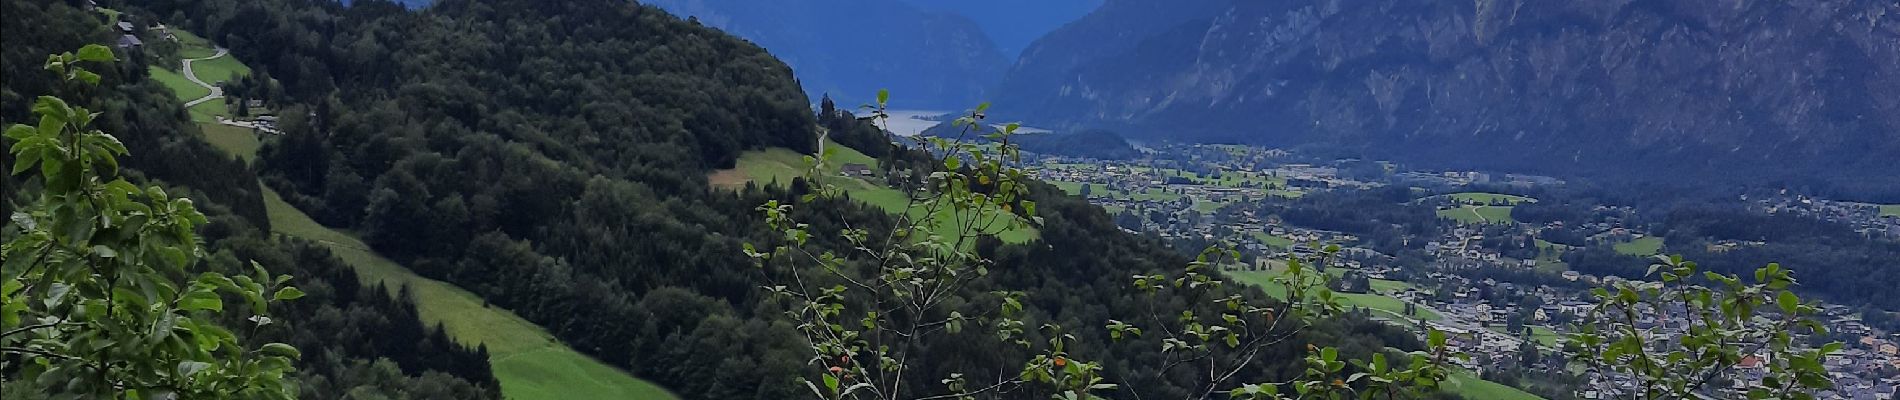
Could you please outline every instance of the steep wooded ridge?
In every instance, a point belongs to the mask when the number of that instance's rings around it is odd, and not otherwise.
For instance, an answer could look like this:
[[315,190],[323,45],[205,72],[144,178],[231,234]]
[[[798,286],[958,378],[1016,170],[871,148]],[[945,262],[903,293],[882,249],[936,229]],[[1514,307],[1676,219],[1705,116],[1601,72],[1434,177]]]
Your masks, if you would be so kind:
[[[147,75],[147,66],[157,62],[155,55],[143,50],[118,50],[120,62],[91,69],[102,76],[99,87],[79,88],[61,84],[56,75],[42,68],[49,55],[115,39],[105,14],[83,10],[64,2],[0,0],[0,29],[0,125],[37,122],[27,110],[35,96],[54,95],[101,113],[94,125],[122,141],[131,153],[121,159],[129,177],[136,182],[165,185],[167,192],[191,199],[211,222],[200,229],[207,253],[193,271],[249,273],[253,261],[277,274],[288,274],[307,295],[274,310],[275,323],[239,333],[245,343],[283,342],[294,345],[304,354],[297,364],[300,398],[348,398],[482,399],[500,397],[483,350],[464,347],[450,340],[439,327],[432,329],[418,319],[416,308],[403,293],[361,284],[356,274],[322,246],[298,240],[271,238],[256,174],[246,163],[223,154],[204,141],[171,91]],[[10,175],[0,179],[0,214],[8,215],[39,194],[43,183],[35,178]],[[30,384],[0,384],[0,398],[45,398]],[[223,314],[224,326],[251,326],[242,313]],[[0,240],[19,234],[11,218],[0,231]],[[0,148],[14,144],[0,139]]]
[[912,107],[959,109],[969,107],[984,99],[987,87],[1000,78],[1009,61],[975,23],[959,14],[925,10],[906,2],[887,0],[835,0],[811,1],[752,0],[650,0],[641,2],[659,6],[685,18],[694,17],[701,23],[753,41],[793,67],[810,99],[827,94],[852,107],[871,101],[869,95],[882,88],[906,95]]
[[[715,190],[705,178],[749,149],[778,147],[811,153],[819,124],[787,66],[752,44],[654,8],[621,1],[451,0],[413,11],[382,1],[358,1],[351,6],[298,0],[149,1],[155,15],[182,15],[175,23],[224,45],[280,84],[284,135],[269,142],[260,153],[261,175],[289,201],[330,225],[356,229],[377,250],[429,277],[453,283],[544,327],[577,350],[662,384],[682,398],[798,398],[810,392],[796,377],[816,378],[809,349],[782,315],[786,305],[763,294],[764,278],[743,254],[741,243],[773,244],[785,235],[767,228],[756,208],[771,198],[794,205],[814,231],[836,231],[842,220],[880,236],[894,223],[884,210],[856,203],[799,201],[802,184]],[[1127,276],[1177,270],[1189,261],[1156,241],[1121,233],[1099,208],[1042,186],[1036,195],[1044,221],[1039,241],[1022,245],[980,244],[998,265],[957,302],[967,316],[999,303],[992,290],[1021,290],[1031,326],[1047,321],[1072,326],[1081,340],[1070,351],[1107,361],[1117,376],[1156,376],[1160,338],[1112,342],[1101,327],[1111,319],[1147,315],[1179,315],[1191,298],[1133,296]],[[1300,343],[1340,343],[1342,356],[1361,358],[1389,347],[1419,349],[1409,333],[1355,316],[1325,322],[1258,357],[1240,380],[1283,378],[1299,372]],[[970,328],[943,345],[933,345],[907,366],[917,371],[905,386],[940,389],[952,371],[980,378],[1025,359],[1023,348],[994,341],[994,332]],[[1168,376],[1125,383],[1121,397],[1180,396],[1206,371],[1185,364]],[[915,153],[876,148],[876,141],[840,138],[886,158],[879,163],[934,165]],[[823,122],[833,133],[877,132],[860,120],[833,115]],[[847,249],[841,237],[821,234],[810,239],[822,248]]]
[[1564,175],[1717,179],[1725,182],[1821,179],[1823,184],[1891,192],[1900,168],[1887,160],[1900,152],[1900,95],[1900,41],[1900,4],[1882,0],[1824,0],[1707,2],[1482,0],[1474,2],[1350,1],[1195,1],[1179,5],[1139,0],[1118,0],[1037,42],[1010,72],[997,99],[998,109],[1042,126],[1135,127],[1127,132],[1152,138],[1298,145],[1449,168],[1490,168]]

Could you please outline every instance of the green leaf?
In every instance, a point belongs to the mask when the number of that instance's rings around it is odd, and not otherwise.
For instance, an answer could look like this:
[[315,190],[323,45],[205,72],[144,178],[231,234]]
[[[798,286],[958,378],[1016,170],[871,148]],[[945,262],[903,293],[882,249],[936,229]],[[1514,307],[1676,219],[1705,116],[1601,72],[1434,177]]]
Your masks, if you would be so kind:
[[193,291],[186,294],[178,300],[178,309],[184,311],[197,311],[206,310],[220,312],[222,311],[222,299],[216,293],[208,291]]
[[5,131],[4,135],[6,138],[13,139],[17,141],[23,141],[27,138],[35,135],[38,132],[31,126],[20,124],[15,124],[8,127]]
[[78,60],[83,61],[93,61],[97,62],[114,61],[117,59],[108,47],[96,44],[90,44],[81,48],[77,54]]
[[293,300],[304,297],[305,293],[295,287],[287,286],[280,289],[275,293],[273,295],[273,300],[278,301]]
[[259,351],[264,354],[274,356],[279,356],[294,359],[301,359],[301,352],[289,344],[272,342],[264,345],[260,347]]
[[84,70],[79,70],[74,73],[75,77],[79,80],[92,85],[97,85],[100,80],[100,76],[98,74]]
[[179,376],[185,377],[189,377],[212,366],[211,364],[203,362],[193,361],[184,361],[177,364],[176,369]]
[[71,110],[65,101],[57,97],[49,96],[40,96],[36,100],[32,108],[32,112],[43,117],[43,121],[41,127],[43,133],[47,133],[45,119],[50,118],[61,124],[70,120]]
[[1799,304],[1798,298],[1792,291],[1783,290],[1778,295],[1776,300],[1777,304],[1784,313],[1791,314],[1795,313]]
[[889,100],[890,94],[889,89],[880,89],[877,94],[877,103],[881,106],[887,104]]

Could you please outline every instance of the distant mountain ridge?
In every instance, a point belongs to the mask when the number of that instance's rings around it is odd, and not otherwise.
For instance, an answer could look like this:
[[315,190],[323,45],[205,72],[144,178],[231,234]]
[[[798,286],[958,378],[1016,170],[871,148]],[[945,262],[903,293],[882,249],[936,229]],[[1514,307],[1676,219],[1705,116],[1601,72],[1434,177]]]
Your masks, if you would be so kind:
[[905,108],[966,108],[984,99],[989,87],[1001,77],[1009,62],[974,21],[957,14],[925,10],[906,2],[891,0],[652,0],[643,2],[754,42],[792,66],[809,97],[815,99],[827,94],[841,103],[853,106],[867,102],[880,89],[890,89]]
[[1090,12],[1102,4],[1104,0],[1037,0],[1033,1],[1013,0],[902,0],[924,9],[958,14],[967,17],[981,27],[1006,57],[1013,58],[1018,56],[1029,44],[1050,32]]
[[1756,181],[1799,181],[1820,175],[1834,185],[1893,189],[1900,179],[1900,101],[1900,4],[1883,0],[1690,2],[1485,0],[1474,2],[1219,0],[1168,1],[1110,0],[1101,9],[1035,42],[1006,76],[995,110],[1051,128],[1086,126],[1114,127],[1135,137],[1300,146],[1451,168],[1503,169],[1553,174],[1659,178],[1709,177]]

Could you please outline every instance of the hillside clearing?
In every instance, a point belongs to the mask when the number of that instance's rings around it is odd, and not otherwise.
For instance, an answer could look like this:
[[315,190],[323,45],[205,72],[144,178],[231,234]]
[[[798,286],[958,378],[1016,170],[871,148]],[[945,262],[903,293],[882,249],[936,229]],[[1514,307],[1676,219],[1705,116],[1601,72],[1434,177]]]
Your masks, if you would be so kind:
[[[922,216],[926,211],[921,208],[912,208],[907,195],[903,192],[873,181],[882,181],[881,177],[847,177],[842,174],[842,165],[859,164],[867,166],[872,171],[881,171],[877,160],[851,148],[827,140],[826,148],[836,149],[823,174],[825,182],[840,187],[848,197],[883,209],[891,213],[906,213],[914,217]],[[806,155],[785,148],[770,148],[744,152],[733,169],[715,171],[708,175],[709,181],[720,187],[733,188],[741,186],[748,182],[763,185],[775,183],[781,186],[789,185],[793,179],[803,175]],[[1039,233],[1032,227],[1011,228],[1004,226],[1007,220],[995,218],[1000,210],[986,210],[978,219],[984,221],[997,220],[994,226],[980,227],[1001,240],[1011,243],[1025,243],[1035,239]],[[962,223],[950,222],[953,218],[951,209],[938,210],[938,220],[946,222],[937,227],[936,234],[945,237],[954,237],[962,227]]]
[[1636,256],[1648,256],[1655,255],[1660,253],[1665,243],[1663,238],[1654,236],[1645,236],[1628,242],[1618,243],[1612,246],[1616,252],[1622,254]]
[[254,161],[255,155],[261,146],[261,142],[257,134],[250,129],[241,127],[212,123],[201,122],[196,124],[204,134],[207,141],[213,146],[248,162]]
[[[1396,298],[1378,294],[1339,293],[1335,291],[1334,295],[1342,306],[1367,308],[1389,318],[1402,320],[1415,318],[1433,321],[1444,319],[1441,315],[1427,308],[1415,308],[1419,315],[1415,317],[1404,317],[1404,302]],[[1269,295],[1278,298],[1284,298],[1287,294],[1285,288],[1271,280],[1280,275],[1280,271],[1227,271],[1227,276],[1238,282],[1258,286]],[[1403,283],[1392,282],[1382,283],[1374,282],[1374,288],[1382,287],[1391,288],[1402,287]]]
[[1510,224],[1516,222],[1511,216],[1512,206],[1483,206],[1465,205],[1455,208],[1438,210],[1437,215],[1441,218],[1450,219],[1463,224]]
[[200,98],[210,94],[210,90],[192,82],[179,72],[153,66],[148,68],[148,72],[151,78],[167,87],[181,100],[190,100]]
[[1471,372],[1460,369],[1450,374],[1449,379],[1442,384],[1443,389],[1467,399],[1502,400],[1538,400],[1543,398],[1530,393],[1498,383],[1482,380]]
[[412,290],[418,312],[426,325],[440,324],[455,341],[468,345],[484,344],[489,350],[491,366],[506,398],[517,399],[621,398],[634,399],[673,399],[672,395],[660,387],[577,352],[560,342],[541,327],[506,310],[487,305],[479,296],[448,283],[422,277],[402,266],[377,254],[354,236],[324,227],[287,203],[273,190],[266,187],[264,191],[267,213],[276,233],[311,240],[322,244],[355,269],[365,284],[383,283],[393,292],[405,286]]

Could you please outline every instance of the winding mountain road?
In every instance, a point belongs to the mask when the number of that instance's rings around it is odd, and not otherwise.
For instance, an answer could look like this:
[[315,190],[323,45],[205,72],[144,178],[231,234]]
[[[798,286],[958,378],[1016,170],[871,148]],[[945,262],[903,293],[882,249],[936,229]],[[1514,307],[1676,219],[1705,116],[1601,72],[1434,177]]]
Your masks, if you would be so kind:
[[187,108],[209,101],[223,98],[222,89],[218,86],[207,83],[199,79],[195,74],[193,70],[193,63],[197,61],[209,60],[227,56],[228,50],[219,46],[214,55],[206,57],[193,59],[185,59],[182,63],[182,71],[185,78],[196,84],[209,89],[209,93],[203,97],[185,103],[184,106]]

